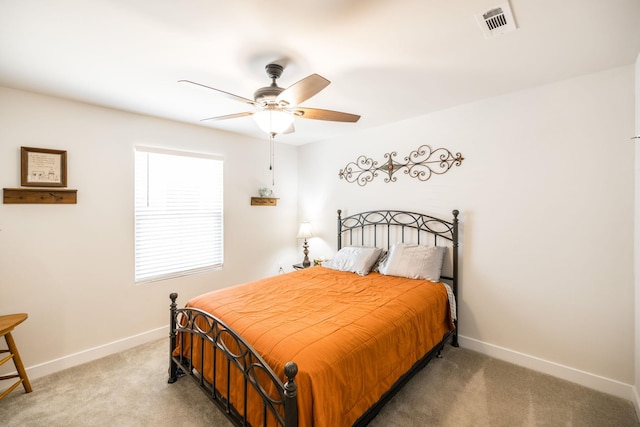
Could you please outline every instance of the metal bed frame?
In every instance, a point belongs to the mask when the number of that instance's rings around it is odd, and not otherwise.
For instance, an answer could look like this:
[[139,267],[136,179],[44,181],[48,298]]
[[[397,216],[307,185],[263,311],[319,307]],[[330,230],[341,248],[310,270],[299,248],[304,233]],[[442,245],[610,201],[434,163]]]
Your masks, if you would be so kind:
[[[193,308],[177,308],[177,293],[170,293],[170,324],[169,383],[174,383],[180,376],[187,375],[191,377],[230,421],[237,426],[249,426],[245,416],[247,409],[247,394],[250,389],[255,390],[263,400],[263,417],[265,427],[268,419],[274,420],[277,425],[285,427],[298,427],[297,385],[294,379],[299,369],[294,362],[288,362],[284,369],[286,380],[282,381],[254,348],[222,320],[204,311]],[[431,237],[435,246],[442,239],[451,243],[452,257],[451,274],[440,277],[450,282],[456,299],[458,290],[458,210],[452,211],[453,219],[449,221],[422,214],[404,211],[380,210],[360,213],[341,218],[342,211],[338,209],[338,236],[337,245],[339,250],[344,245],[390,246],[394,242],[412,242],[425,245],[424,239]],[[353,426],[365,426],[373,419],[387,402],[421,369],[435,356],[441,357],[440,353],[449,338],[453,346],[458,347],[457,320],[454,320],[454,329],[445,335],[441,341],[419,360],[370,408],[355,422]],[[192,366],[192,357],[184,357],[184,345],[188,338],[192,354],[195,346],[199,346],[203,355],[205,344],[220,351],[213,351],[212,367],[215,373],[219,363],[226,365],[227,379],[225,388],[218,385],[214,374],[212,384],[204,379],[204,356],[198,366]],[[242,374],[244,403],[241,410],[232,403],[229,377],[232,367]]]

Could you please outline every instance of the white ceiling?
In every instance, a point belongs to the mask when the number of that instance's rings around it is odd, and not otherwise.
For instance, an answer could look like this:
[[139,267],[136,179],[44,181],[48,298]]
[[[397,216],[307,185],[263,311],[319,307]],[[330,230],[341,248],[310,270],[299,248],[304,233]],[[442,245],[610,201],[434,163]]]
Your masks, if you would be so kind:
[[507,0],[232,0],[0,0],[0,86],[5,86],[266,138],[250,117],[211,122],[199,122],[203,118],[253,109],[204,88],[176,83],[181,79],[188,79],[251,99],[255,90],[270,83],[263,69],[269,61],[286,59],[289,63],[278,83],[284,88],[315,72],[333,82],[327,88],[301,105],[359,114],[363,117],[356,124],[297,119],[295,133],[276,137],[283,143],[302,144],[344,133],[377,126],[493,96],[580,75],[634,63],[640,50],[640,0],[510,0],[518,30],[489,40],[484,37],[474,16],[502,4]]

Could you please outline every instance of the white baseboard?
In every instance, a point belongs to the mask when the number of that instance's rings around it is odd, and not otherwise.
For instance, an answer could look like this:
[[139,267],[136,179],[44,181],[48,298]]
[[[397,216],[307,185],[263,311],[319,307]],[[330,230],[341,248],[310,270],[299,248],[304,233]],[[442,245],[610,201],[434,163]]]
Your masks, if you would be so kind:
[[27,374],[30,380],[42,377],[65,369],[85,363],[113,354],[159,339],[166,337],[168,341],[169,333],[169,328],[166,326],[153,330],[149,331],[76,353],[26,368]]
[[521,366],[587,387],[609,394],[617,396],[633,402],[640,417],[638,394],[637,389],[632,385],[559,364],[522,353],[498,346],[486,343],[469,337],[459,336],[459,341],[461,346],[498,359]]

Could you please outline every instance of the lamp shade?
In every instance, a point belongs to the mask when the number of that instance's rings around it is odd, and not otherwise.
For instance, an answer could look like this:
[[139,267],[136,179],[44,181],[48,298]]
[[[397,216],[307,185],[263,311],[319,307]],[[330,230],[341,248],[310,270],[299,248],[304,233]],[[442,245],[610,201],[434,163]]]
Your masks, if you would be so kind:
[[297,238],[309,238],[313,237],[311,226],[309,222],[303,222],[300,226],[298,233]]
[[253,114],[252,116],[259,128],[265,132],[271,134],[280,134],[286,131],[291,126],[294,121],[295,117],[291,114],[287,112],[269,107],[266,109]]

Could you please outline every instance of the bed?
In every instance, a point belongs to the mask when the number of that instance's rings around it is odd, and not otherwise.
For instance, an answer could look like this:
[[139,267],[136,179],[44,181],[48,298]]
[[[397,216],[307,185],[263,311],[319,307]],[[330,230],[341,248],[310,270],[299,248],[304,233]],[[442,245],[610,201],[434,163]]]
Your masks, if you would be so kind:
[[330,427],[368,424],[392,396],[417,372],[442,350],[447,341],[457,347],[457,326],[456,299],[458,284],[458,211],[454,209],[452,219],[446,220],[413,212],[385,210],[365,212],[343,217],[339,209],[337,223],[337,253],[333,259],[324,264],[207,293],[192,299],[182,308],[177,308],[177,293],[170,294],[170,384],[185,375],[192,377],[211,400],[236,425],[302,427]]

